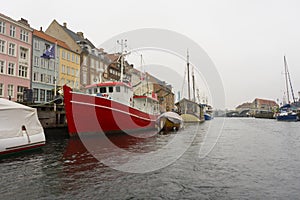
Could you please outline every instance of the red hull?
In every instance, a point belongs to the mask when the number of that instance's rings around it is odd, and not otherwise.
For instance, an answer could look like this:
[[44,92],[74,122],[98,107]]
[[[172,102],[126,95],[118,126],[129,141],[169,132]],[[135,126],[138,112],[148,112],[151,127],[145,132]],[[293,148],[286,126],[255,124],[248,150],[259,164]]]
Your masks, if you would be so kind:
[[136,109],[108,99],[79,93],[73,93],[70,87],[64,85],[64,101],[69,133],[71,137],[79,133],[98,132],[110,133],[114,132],[129,131],[135,131],[147,129],[151,129],[155,128],[155,122],[158,116],[145,113]]

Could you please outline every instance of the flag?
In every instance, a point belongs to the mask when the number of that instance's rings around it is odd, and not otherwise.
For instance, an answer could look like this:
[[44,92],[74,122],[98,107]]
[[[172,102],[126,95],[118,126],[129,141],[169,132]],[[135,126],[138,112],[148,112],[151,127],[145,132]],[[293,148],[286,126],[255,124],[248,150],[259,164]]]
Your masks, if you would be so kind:
[[48,49],[47,48],[41,57],[43,58],[50,59],[54,59],[55,57],[55,46],[53,45],[51,45]]

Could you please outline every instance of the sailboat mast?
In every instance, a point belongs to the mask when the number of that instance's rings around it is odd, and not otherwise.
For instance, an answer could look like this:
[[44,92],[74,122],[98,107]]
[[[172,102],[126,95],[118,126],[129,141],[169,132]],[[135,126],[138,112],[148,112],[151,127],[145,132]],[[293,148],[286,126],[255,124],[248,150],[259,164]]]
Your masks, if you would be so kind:
[[194,72],[194,68],[192,68],[192,76],[193,90],[193,101],[196,102],[195,89],[195,81]]
[[187,48],[187,71],[188,85],[188,98],[190,101],[190,83],[189,68],[189,52]]
[[295,99],[294,93],[291,80],[289,71],[288,70],[288,66],[287,68],[287,72],[289,83],[291,88],[291,92],[294,104],[296,102]]
[[287,65],[286,58],[284,55],[284,59],[285,73],[285,77],[286,85],[287,99],[287,103],[290,103],[289,94],[288,78],[288,74]]

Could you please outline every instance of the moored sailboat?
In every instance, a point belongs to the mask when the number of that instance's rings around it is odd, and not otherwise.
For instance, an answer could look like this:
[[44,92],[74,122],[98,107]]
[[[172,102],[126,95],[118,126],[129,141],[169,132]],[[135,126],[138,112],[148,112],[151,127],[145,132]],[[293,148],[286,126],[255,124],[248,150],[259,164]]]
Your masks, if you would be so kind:
[[292,85],[290,75],[288,69],[287,60],[286,62],[286,58],[284,55],[284,63],[285,75],[286,91],[287,99],[288,103],[284,105],[279,108],[279,112],[275,114],[276,119],[279,121],[297,121],[299,120],[299,116],[298,115],[295,107],[291,105],[289,91],[289,87],[290,87],[293,100],[293,103],[295,103],[295,99]]
[[188,99],[184,98],[175,104],[177,106],[178,112],[181,116],[184,122],[202,122],[204,121],[204,117],[203,106],[202,106],[198,103],[196,103],[195,90],[195,81],[194,72],[192,72],[193,93],[193,100],[191,100],[190,89],[190,77],[189,73],[190,69],[189,57],[189,53],[187,50],[187,67],[188,91]]

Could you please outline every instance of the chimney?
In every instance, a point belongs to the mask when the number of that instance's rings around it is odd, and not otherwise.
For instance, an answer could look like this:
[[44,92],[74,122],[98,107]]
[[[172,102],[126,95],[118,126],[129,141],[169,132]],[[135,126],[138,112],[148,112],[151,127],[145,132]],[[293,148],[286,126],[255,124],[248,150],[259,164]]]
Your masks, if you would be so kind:
[[28,24],[28,20],[27,20],[23,18],[22,18],[19,20],[17,21],[27,26],[31,26]]
[[77,35],[83,39],[84,39],[84,37],[83,32],[77,32]]
[[41,26],[40,28],[40,32],[43,32],[43,30]]
[[67,27],[67,23],[65,22],[64,21],[63,25],[66,29]]

